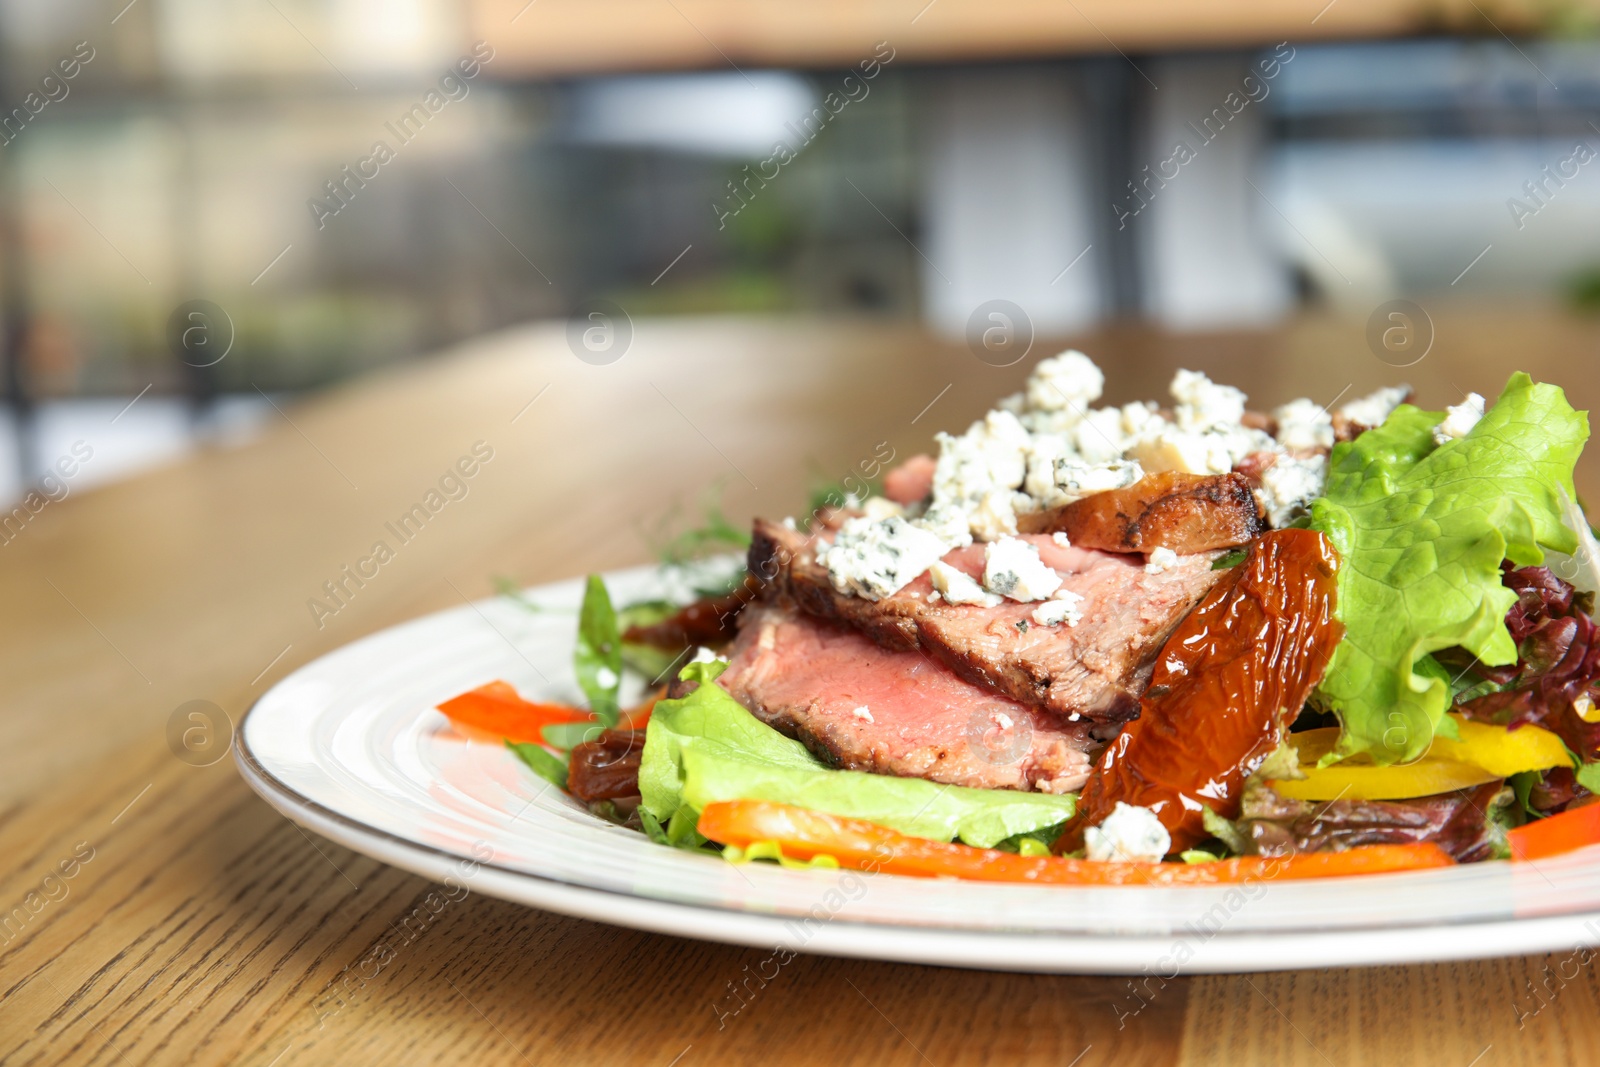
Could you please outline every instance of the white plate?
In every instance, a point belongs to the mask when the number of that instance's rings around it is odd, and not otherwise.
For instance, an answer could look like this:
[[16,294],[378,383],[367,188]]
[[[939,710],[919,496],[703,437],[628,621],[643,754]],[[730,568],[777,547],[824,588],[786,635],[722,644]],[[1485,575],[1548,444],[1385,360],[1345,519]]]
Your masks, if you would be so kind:
[[[438,702],[499,677],[531,697],[576,697],[570,662],[580,582],[570,581],[531,591],[550,611],[536,615],[499,599],[431,615],[357,641],[297,671],[270,690],[247,714],[235,753],[244,778],[272,805],[299,824],[354,850],[437,881],[562,913],[687,937],[837,955],[1024,971],[1176,974],[1455,959],[1547,951],[1600,941],[1600,848],[1534,864],[1487,863],[1425,872],[1237,887],[1093,888],[1000,885],[745,865],[668,849],[597,818],[538,778],[501,746],[465,740],[434,707]],[[619,603],[650,596],[661,588],[653,568],[607,576]]]

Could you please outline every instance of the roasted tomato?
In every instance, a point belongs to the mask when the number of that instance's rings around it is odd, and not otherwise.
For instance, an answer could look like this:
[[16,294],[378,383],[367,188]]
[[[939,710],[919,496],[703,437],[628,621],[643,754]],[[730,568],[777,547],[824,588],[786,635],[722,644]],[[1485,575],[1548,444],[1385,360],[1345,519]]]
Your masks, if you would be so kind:
[[1137,718],[1107,748],[1082,792],[1078,813],[1056,846],[1059,852],[1081,847],[1084,828],[1098,824],[1120,801],[1152,809],[1170,833],[1174,852],[1203,840],[1202,810],[1206,806],[1227,817],[1237,816],[1242,779],[1273,749],[1319,679],[1344,630],[1334,617],[1338,557],[1330,542],[1316,531],[1290,529],[1266,533],[1254,542],[1245,561],[1237,566],[1174,631],[1160,652]]

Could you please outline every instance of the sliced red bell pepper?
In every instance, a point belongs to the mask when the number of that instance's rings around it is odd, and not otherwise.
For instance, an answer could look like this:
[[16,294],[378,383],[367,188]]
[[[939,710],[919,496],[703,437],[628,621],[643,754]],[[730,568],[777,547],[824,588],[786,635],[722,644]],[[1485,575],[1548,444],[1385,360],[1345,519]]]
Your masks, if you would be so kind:
[[1566,853],[1591,844],[1600,843],[1600,802],[1569,810],[1546,818],[1534,820],[1508,832],[1507,836],[1514,861],[1536,860]]
[[867,822],[765,801],[740,800],[707,804],[696,826],[701,835],[719,843],[746,848],[757,842],[776,842],[785,856],[804,861],[825,854],[844,867],[923,877],[952,877],[983,881],[1102,885],[1198,885],[1263,880],[1333,877],[1449,866],[1455,863],[1447,853],[1433,844],[1371,845],[1335,852],[1306,853],[1288,857],[1248,857],[1193,864],[1161,863],[1110,863],[1051,856],[1029,856],[913,837]]
[[522,698],[510,684],[498,679],[442,703],[437,707],[455,724],[468,727],[515,742],[544,743],[542,729],[549,725],[592,721],[592,717],[587,711],[560,704],[530,702]]

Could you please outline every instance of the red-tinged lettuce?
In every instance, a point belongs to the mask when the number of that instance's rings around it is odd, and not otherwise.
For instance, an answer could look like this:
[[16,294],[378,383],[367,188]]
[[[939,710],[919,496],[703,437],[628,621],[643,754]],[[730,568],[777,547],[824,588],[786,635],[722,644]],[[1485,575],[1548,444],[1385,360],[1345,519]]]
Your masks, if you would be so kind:
[[1475,669],[1492,690],[1460,701],[1456,709],[1470,719],[1514,728],[1535,723],[1558,734],[1569,747],[1586,761],[1600,760],[1600,722],[1588,722],[1583,715],[1592,714],[1600,687],[1600,629],[1584,608],[1587,597],[1578,598],[1573,587],[1545,567],[1507,568],[1503,582],[1518,598],[1506,615],[1506,626],[1520,653],[1516,667]]
[[1431,431],[1443,416],[1402,404],[1382,426],[1333,449],[1326,495],[1313,504],[1311,525],[1330,537],[1340,554],[1338,614],[1347,631],[1317,692],[1317,701],[1339,716],[1343,734],[1329,762],[1365,752],[1381,763],[1415,760],[1427,751],[1436,732],[1452,729],[1445,715],[1452,701],[1451,677],[1430,654],[1459,645],[1486,667],[1512,666],[1519,660],[1518,647],[1504,621],[1519,596],[1501,583],[1501,561],[1527,566],[1543,562],[1545,548],[1572,554],[1579,544],[1563,521],[1563,495],[1575,497],[1571,473],[1588,433],[1587,417],[1571,408],[1560,389],[1514,374],[1497,401],[1466,436],[1435,447]]
[[1336,851],[1368,845],[1434,843],[1460,862],[1474,862],[1503,854],[1503,810],[1512,802],[1512,794],[1498,781],[1443,794],[1402,800],[1340,799],[1324,803],[1284,798],[1263,780],[1252,779],[1243,793],[1240,818],[1232,824],[1244,840],[1241,852],[1278,857],[1307,852]]

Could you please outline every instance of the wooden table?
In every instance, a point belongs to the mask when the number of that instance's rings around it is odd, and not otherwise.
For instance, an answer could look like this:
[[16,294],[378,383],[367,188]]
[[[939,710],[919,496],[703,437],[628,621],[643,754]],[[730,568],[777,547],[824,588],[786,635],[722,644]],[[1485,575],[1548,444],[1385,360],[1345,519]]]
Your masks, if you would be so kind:
[[[647,559],[646,531],[720,479],[732,515],[794,512],[814,477],[837,477],[884,440],[902,455],[926,447],[935,427],[959,427],[1019,381],[1025,366],[991,369],[964,350],[892,324],[745,320],[638,321],[631,351],[616,365],[588,366],[569,353],[558,325],[508,333],[293,406],[255,444],[205,452],[165,470],[49,505],[0,551],[0,658],[7,689],[0,725],[0,909],[0,1060],[7,1064],[601,1063],[664,1067],[726,1062],[1157,1064],[1582,1063],[1600,1040],[1596,978],[1589,967],[1536,998],[1530,986],[1567,957],[1176,979],[1133,1015],[1128,979],[1008,975],[800,956],[748,1009],[719,1029],[712,1006],[760,952],[615,929],[473,895],[448,909],[342,1012],[320,1023],[312,1003],[430,890],[425,882],[306,834],[255,798],[226,759],[203,767],[176,757],[165,736],[175,709],[190,699],[214,700],[233,717],[292,668],[370,631],[486,593],[496,573],[531,583]],[[1271,404],[1301,391],[1324,401],[1396,378],[1365,351],[1361,324],[1311,318],[1264,336],[1168,337],[1130,328],[1083,340],[1110,370],[1113,400],[1151,394],[1179,362],[1207,367]],[[1580,406],[1600,401],[1595,325],[1550,314],[1436,308],[1437,349],[1408,373],[1430,402],[1453,400],[1458,387],[1492,391],[1515,363],[1566,383]],[[305,602],[479,439],[496,450],[470,491],[319,631]],[[1600,470],[1591,454],[1581,484],[1595,498]]]
[[[849,67],[870,56],[877,41],[893,46],[897,63],[980,62],[1091,54],[1128,55],[1212,49],[1248,49],[1289,41],[1300,43],[1445,33],[1537,35],[1552,25],[1548,7],[1526,0],[1507,0],[1487,9],[1470,0],[1437,0],[1426,5],[1388,0],[1244,0],[1076,0],[1064,4],[1048,0],[816,0],[806,3],[751,3],[734,0],[538,0],[469,0],[465,8],[470,37],[490,41],[498,51],[489,76],[536,78],[584,73],[728,67]],[[1584,0],[1572,9],[1592,14],[1594,0]]]

